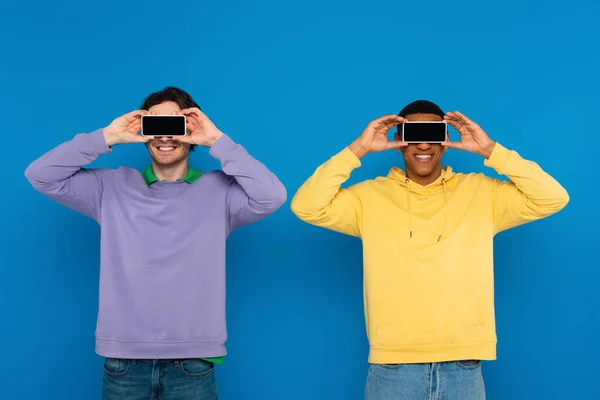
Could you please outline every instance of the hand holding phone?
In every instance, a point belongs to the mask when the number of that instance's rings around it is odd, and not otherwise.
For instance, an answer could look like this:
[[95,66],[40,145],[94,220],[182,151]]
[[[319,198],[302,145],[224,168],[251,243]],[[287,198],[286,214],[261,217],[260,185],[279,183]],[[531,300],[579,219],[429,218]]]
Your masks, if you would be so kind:
[[388,132],[395,126],[406,122],[405,118],[393,114],[389,114],[381,117],[370,122],[360,135],[348,148],[359,158],[371,152],[379,152],[391,149],[397,149],[406,146],[406,143],[397,141],[390,141],[387,137]]
[[117,118],[111,122],[111,124],[104,128],[103,131],[106,143],[110,147],[117,144],[132,143],[140,143],[147,142],[149,138],[138,136],[141,128],[141,118],[148,113],[144,110],[136,110]]
[[186,118],[187,124],[187,128],[190,133],[186,136],[176,136],[172,138],[183,143],[187,143],[194,145],[206,146],[210,147],[220,138],[224,135],[206,115],[197,107],[185,109],[180,111],[180,114]]
[[446,121],[456,129],[460,135],[460,141],[456,142],[447,141],[444,145],[451,148],[458,149],[481,155],[487,159],[490,157],[493,150],[495,148],[496,142],[489,138],[486,132],[477,124],[458,111],[453,112],[448,112],[443,119]]

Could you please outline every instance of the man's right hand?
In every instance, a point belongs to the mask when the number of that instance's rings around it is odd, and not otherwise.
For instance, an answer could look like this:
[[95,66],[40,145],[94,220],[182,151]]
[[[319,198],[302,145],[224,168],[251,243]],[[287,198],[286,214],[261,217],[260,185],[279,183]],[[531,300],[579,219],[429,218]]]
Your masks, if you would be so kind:
[[348,147],[359,159],[371,152],[379,152],[391,149],[397,149],[406,146],[407,143],[400,141],[390,141],[387,139],[387,135],[390,129],[407,121],[406,119],[397,115],[386,115],[370,122],[359,137]]
[[149,113],[144,110],[136,110],[117,118],[108,126],[103,129],[104,136],[107,144],[110,147],[118,144],[133,143],[145,143],[152,139],[152,137],[140,136],[139,133],[141,130],[141,116]]

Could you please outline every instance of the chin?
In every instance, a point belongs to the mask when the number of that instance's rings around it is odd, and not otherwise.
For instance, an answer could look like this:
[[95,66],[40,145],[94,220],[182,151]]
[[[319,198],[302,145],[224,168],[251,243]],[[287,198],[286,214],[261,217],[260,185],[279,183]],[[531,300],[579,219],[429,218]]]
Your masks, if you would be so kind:
[[431,176],[434,172],[434,170],[430,170],[422,171],[417,170],[416,173],[417,176],[423,177],[427,177]]
[[171,159],[167,160],[163,160],[156,158],[154,158],[155,163],[161,166],[170,166],[175,165],[183,161],[184,159],[185,158]]
[[180,154],[174,155],[176,154],[165,156],[161,155],[151,154],[152,158],[155,163],[162,166],[168,166],[172,165],[177,164],[186,159],[185,154]]
[[414,174],[416,179],[424,179],[428,178],[433,174],[429,173],[416,173]]
[[435,168],[431,169],[426,169],[426,170],[412,167],[414,168],[410,168],[410,173],[416,177],[423,178],[427,178],[434,174],[434,173],[436,169]]

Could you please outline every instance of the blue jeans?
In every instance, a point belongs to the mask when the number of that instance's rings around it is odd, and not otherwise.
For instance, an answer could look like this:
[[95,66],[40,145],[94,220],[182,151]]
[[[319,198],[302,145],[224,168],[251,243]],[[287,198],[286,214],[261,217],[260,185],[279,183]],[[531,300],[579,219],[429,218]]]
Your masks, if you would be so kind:
[[200,359],[166,360],[137,360],[106,358],[104,366],[104,372],[102,390],[102,400],[214,400],[218,398],[213,364]]
[[435,363],[419,364],[370,365],[366,384],[365,395],[365,400],[485,400],[485,390],[480,361],[462,361]]

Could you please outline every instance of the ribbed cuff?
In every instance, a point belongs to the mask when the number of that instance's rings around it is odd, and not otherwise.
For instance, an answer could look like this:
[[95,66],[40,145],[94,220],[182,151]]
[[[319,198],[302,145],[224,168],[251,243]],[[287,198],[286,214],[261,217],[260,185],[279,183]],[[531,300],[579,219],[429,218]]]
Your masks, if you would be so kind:
[[349,167],[355,169],[362,165],[361,160],[347,147],[343,149],[343,150],[333,157],[336,161]]
[[225,134],[218,139],[217,139],[213,145],[209,148],[209,154],[213,157],[220,160],[224,156],[228,153],[236,149],[237,145],[229,136]]
[[88,135],[91,141],[92,152],[99,155],[106,154],[112,152],[112,149],[107,145],[106,140],[104,136],[104,132],[103,128],[97,130],[92,132]]
[[489,158],[484,160],[484,165],[490,167],[494,169],[499,173],[503,170],[507,163],[511,155],[511,151],[507,149],[503,146],[500,143],[496,142],[495,146]]

